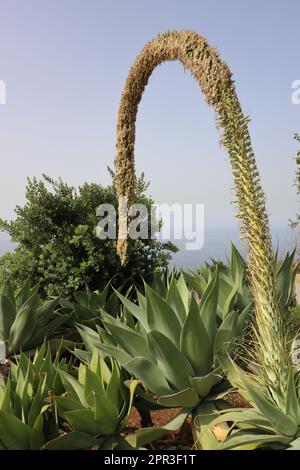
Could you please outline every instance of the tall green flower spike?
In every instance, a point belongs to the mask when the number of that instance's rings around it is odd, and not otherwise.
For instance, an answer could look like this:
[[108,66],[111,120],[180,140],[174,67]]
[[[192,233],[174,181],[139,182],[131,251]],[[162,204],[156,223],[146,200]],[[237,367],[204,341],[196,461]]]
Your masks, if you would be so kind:
[[230,69],[220,58],[218,52],[210,46],[205,38],[193,31],[169,31],[157,36],[145,46],[130,69],[121,98],[117,122],[116,165],[115,183],[119,206],[118,253],[123,264],[126,260],[127,239],[122,222],[127,216],[123,209],[126,204],[130,205],[134,198],[135,174],[134,164],[135,126],[139,102],[153,70],[160,64],[166,61],[179,60],[185,68],[190,70],[200,87],[208,104],[215,109],[217,127],[221,130],[221,143],[228,151],[233,173],[238,215],[242,234],[246,241],[249,254],[249,273],[256,310],[257,325],[256,330],[260,379],[267,388],[270,396],[281,407],[286,391],[290,360],[286,351],[284,326],[275,293],[275,269],[273,259],[268,217],[265,206],[265,197],[262,189],[248,129],[248,117],[243,114],[236,92]]

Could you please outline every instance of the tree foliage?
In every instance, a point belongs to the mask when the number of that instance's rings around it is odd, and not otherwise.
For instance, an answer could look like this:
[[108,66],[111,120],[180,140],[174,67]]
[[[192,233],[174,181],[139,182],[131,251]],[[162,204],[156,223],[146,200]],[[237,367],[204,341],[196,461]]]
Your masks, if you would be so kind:
[[[61,179],[55,181],[43,174],[43,179],[28,179],[26,190],[26,203],[22,206],[17,206],[15,212],[17,217],[12,221],[0,220],[0,228],[8,233],[13,241],[19,243],[14,252],[4,254],[0,260],[0,283],[4,282],[8,277],[17,288],[28,278],[32,283],[40,283],[41,292],[46,296],[59,295],[67,295],[86,285],[93,289],[103,286],[112,278],[112,282],[118,286],[136,282],[141,276],[146,278],[156,267],[165,267],[176,247],[170,243],[162,243],[157,240],[136,240],[131,245],[128,261],[125,266],[121,266],[116,250],[116,240],[100,240],[95,233],[99,218],[96,214],[96,208],[103,203],[116,205],[113,185],[106,187],[96,183],[86,183],[77,189],[69,185]],[[145,204],[149,210],[154,201],[145,195],[148,185],[143,175],[136,181],[136,190],[138,202]]]

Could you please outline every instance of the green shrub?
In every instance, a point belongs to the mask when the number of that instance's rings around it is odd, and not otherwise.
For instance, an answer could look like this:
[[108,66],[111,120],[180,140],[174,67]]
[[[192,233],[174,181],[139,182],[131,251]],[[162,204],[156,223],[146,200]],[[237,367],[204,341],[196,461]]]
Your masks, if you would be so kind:
[[[39,283],[41,294],[45,297],[56,295],[72,295],[74,291],[84,289],[87,284],[92,291],[103,287],[112,279],[112,283],[118,287],[127,283],[140,282],[141,276],[146,277],[158,267],[165,267],[176,248],[170,243],[162,243],[156,240],[137,240],[132,242],[127,265],[122,267],[116,252],[116,240],[100,240],[96,235],[96,229],[99,219],[96,214],[96,209],[100,204],[107,203],[116,206],[113,186],[104,187],[95,183],[86,183],[77,190],[60,180],[54,181],[44,175],[44,180],[39,181],[35,178],[28,180],[26,191],[26,205],[16,207],[16,219],[10,222],[0,220],[0,229],[7,232],[18,245],[14,252],[4,254],[0,260],[0,286],[8,277],[15,286],[19,287],[28,279],[34,284]],[[145,193],[148,186],[143,176],[136,181],[136,191],[138,202],[143,203],[149,208],[153,202]]]

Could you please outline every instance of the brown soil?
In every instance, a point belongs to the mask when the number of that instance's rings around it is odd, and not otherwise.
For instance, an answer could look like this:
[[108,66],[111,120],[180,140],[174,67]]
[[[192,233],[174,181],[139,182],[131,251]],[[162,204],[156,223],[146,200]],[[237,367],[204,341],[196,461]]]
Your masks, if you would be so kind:
[[[189,417],[180,430],[164,435],[162,439],[157,441],[150,446],[154,449],[191,449],[193,445],[193,440],[191,428],[191,418]],[[151,412],[151,417],[154,427],[162,427],[172,420],[180,411],[180,408],[169,408],[164,410],[154,411]],[[140,416],[137,410],[133,407],[129,420],[127,425],[132,428],[141,429]]]
[[[164,435],[161,439],[151,444],[151,449],[192,449],[194,444],[193,439],[191,425],[191,417],[190,415],[180,430]],[[154,427],[162,427],[172,420],[180,411],[180,408],[170,408],[157,411],[151,411],[151,417]],[[246,401],[236,392],[232,392],[226,396],[226,400],[235,408],[248,408],[252,406]],[[127,425],[132,428],[139,429],[142,427],[140,422],[141,418],[136,408],[134,406],[133,408]]]
[[233,393],[229,393],[226,397],[226,400],[229,402],[232,407],[237,408],[251,408],[251,405],[237,392],[231,392]]

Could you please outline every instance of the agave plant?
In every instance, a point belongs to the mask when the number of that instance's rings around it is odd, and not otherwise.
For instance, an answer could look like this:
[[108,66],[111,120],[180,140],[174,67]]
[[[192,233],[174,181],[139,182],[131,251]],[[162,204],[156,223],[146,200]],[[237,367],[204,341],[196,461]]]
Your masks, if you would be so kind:
[[72,314],[71,321],[79,323],[93,323],[101,318],[101,309],[105,309],[106,312],[114,315],[118,312],[119,302],[118,297],[114,291],[110,292],[111,287],[109,281],[102,291],[98,290],[91,292],[87,286],[85,291],[77,291],[74,295],[74,301],[62,298],[60,300],[60,304],[64,311],[69,314]]
[[[219,276],[222,280],[220,288],[218,304],[218,310],[222,311],[224,303],[235,290],[235,300],[234,309],[241,312],[251,301],[252,297],[249,284],[249,280],[246,271],[247,263],[232,242],[231,244],[231,253],[230,258],[227,264],[214,260],[210,263],[206,263],[198,269],[196,273],[184,273],[185,278],[188,286],[193,288],[201,297],[217,266],[218,266]],[[274,262],[276,265],[276,292],[278,300],[282,313],[288,315],[295,302],[294,286],[296,273],[299,266],[295,261],[295,250],[290,253],[288,251],[282,260],[279,259],[277,250],[274,257]]]
[[246,263],[241,255],[232,242],[231,244],[231,254],[228,264],[224,264],[223,262],[212,260],[211,264],[207,263],[199,268],[196,273],[191,274],[187,273],[184,274],[188,286],[194,289],[201,298],[208,283],[211,279],[217,267],[218,268],[220,283],[217,309],[219,314],[222,315],[225,303],[234,297],[234,304],[230,307],[239,312],[241,312],[251,303],[252,299],[246,276]]
[[276,274],[276,292],[279,305],[281,311],[284,315],[289,316],[291,311],[295,304],[295,280],[297,271],[299,268],[299,262],[295,262],[295,254],[296,250],[294,249],[290,254],[288,251],[282,261],[278,260],[278,250],[275,254]]
[[65,359],[59,360],[59,351],[53,362],[50,349],[44,344],[41,349],[37,350],[32,361],[23,352],[15,363],[11,363],[9,377],[0,379],[0,450],[36,450],[41,448],[46,441],[58,435],[58,429],[53,410],[53,403],[49,397],[53,393],[63,393],[62,383],[56,370],[56,366],[63,370],[69,370],[69,365]]
[[[300,399],[299,386],[295,383],[292,371],[288,371],[289,381],[287,385],[288,392],[285,398],[284,406],[280,407],[275,404],[268,394],[264,386],[253,375],[247,374],[232,361],[227,360],[227,372],[231,382],[239,391],[242,396],[253,406],[248,409],[243,408],[227,409],[221,410],[217,413],[211,413],[204,426],[201,426],[201,420],[197,423],[205,440],[209,440],[210,448],[216,450],[223,450],[236,449],[241,450],[264,449],[282,450],[286,449],[295,450],[300,450]],[[214,435],[214,428],[221,425],[224,430],[222,437]],[[227,426],[229,421],[231,425]]]
[[[294,261],[294,251],[290,255],[288,252],[280,263],[276,252],[275,259],[277,265],[276,274],[276,290],[279,306],[285,326],[285,333],[283,350],[289,352],[290,363],[288,369],[284,371],[288,379],[283,388],[279,386],[271,389],[265,386],[264,374],[268,375],[272,374],[272,370],[265,370],[266,365],[257,355],[255,341],[257,337],[256,327],[254,323],[254,340],[252,358],[258,362],[251,372],[244,371],[234,362],[223,355],[218,357],[227,371],[227,376],[233,386],[237,388],[240,394],[252,405],[253,409],[232,409],[222,410],[217,417],[214,412],[208,416],[204,427],[199,419],[198,426],[205,439],[209,440],[211,447],[217,449],[246,449],[263,448],[282,449],[287,448],[300,449],[300,399],[299,386],[300,340],[294,330],[293,322],[294,286],[295,277],[298,266]],[[217,425],[222,425],[224,430],[221,439],[217,439],[212,429]],[[232,425],[228,426],[229,421]]]
[[234,303],[234,296],[224,304],[224,310],[219,316],[217,309],[221,281],[217,269],[204,291],[199,303],[187,286],[182,275],[177,280],[173,276],[164,298],[145,283],[145,296],[138,291],[138,305],[118,294],[124,308],[123,322],[102,312],[103,328],[98,326],[98,333],[85,326],[80,327],[80,333],[88,350],[99,349],[104,356],[109,355],[115,358],[128,372],[141,381],[147,393],[143,394],[143,398],[157,405],[168,407],[185,407],[187,416],[192,409],[196,409],[209,402],[214,406],[229,388],[222,374],[222,368],[217,358],[221,350],[230,352],[233,347],[233,340],[243,332],[251,307],[251,303],[240,313],[233,311],[230,306]]
[[95,351],[87,364],[81,363],[78,369],[77,378],[61,369],[57,369],[65,388],[65,394],[54,398],[58,413],[68,425],[71,431],[63,434],[45,445],[45,449],[81,449],[97,445],[103,450],[108,449],[125,449],[131,448],[122,434],[126,429],[126,424],[129,417],[133,401],[134,393],[138,381],[132,381],[127,389],[124,385],[120,369],[114,360],[109,360],[107,364]]
[[29,350],[42,344],[45,339],[51,337],[60,327],[64,323],[69,319],[69,315],[60,315],[56,310],[59,303],[59,298],[55,298],[44,302],[39,299],[38,290],[38,286],[31,288],[30,283],[25,283],[23,287],[14,292],[9,281],[7,281],[0,296],[0,339],[6,343],[6,349],[8,354],[16,353],[22,350]]

